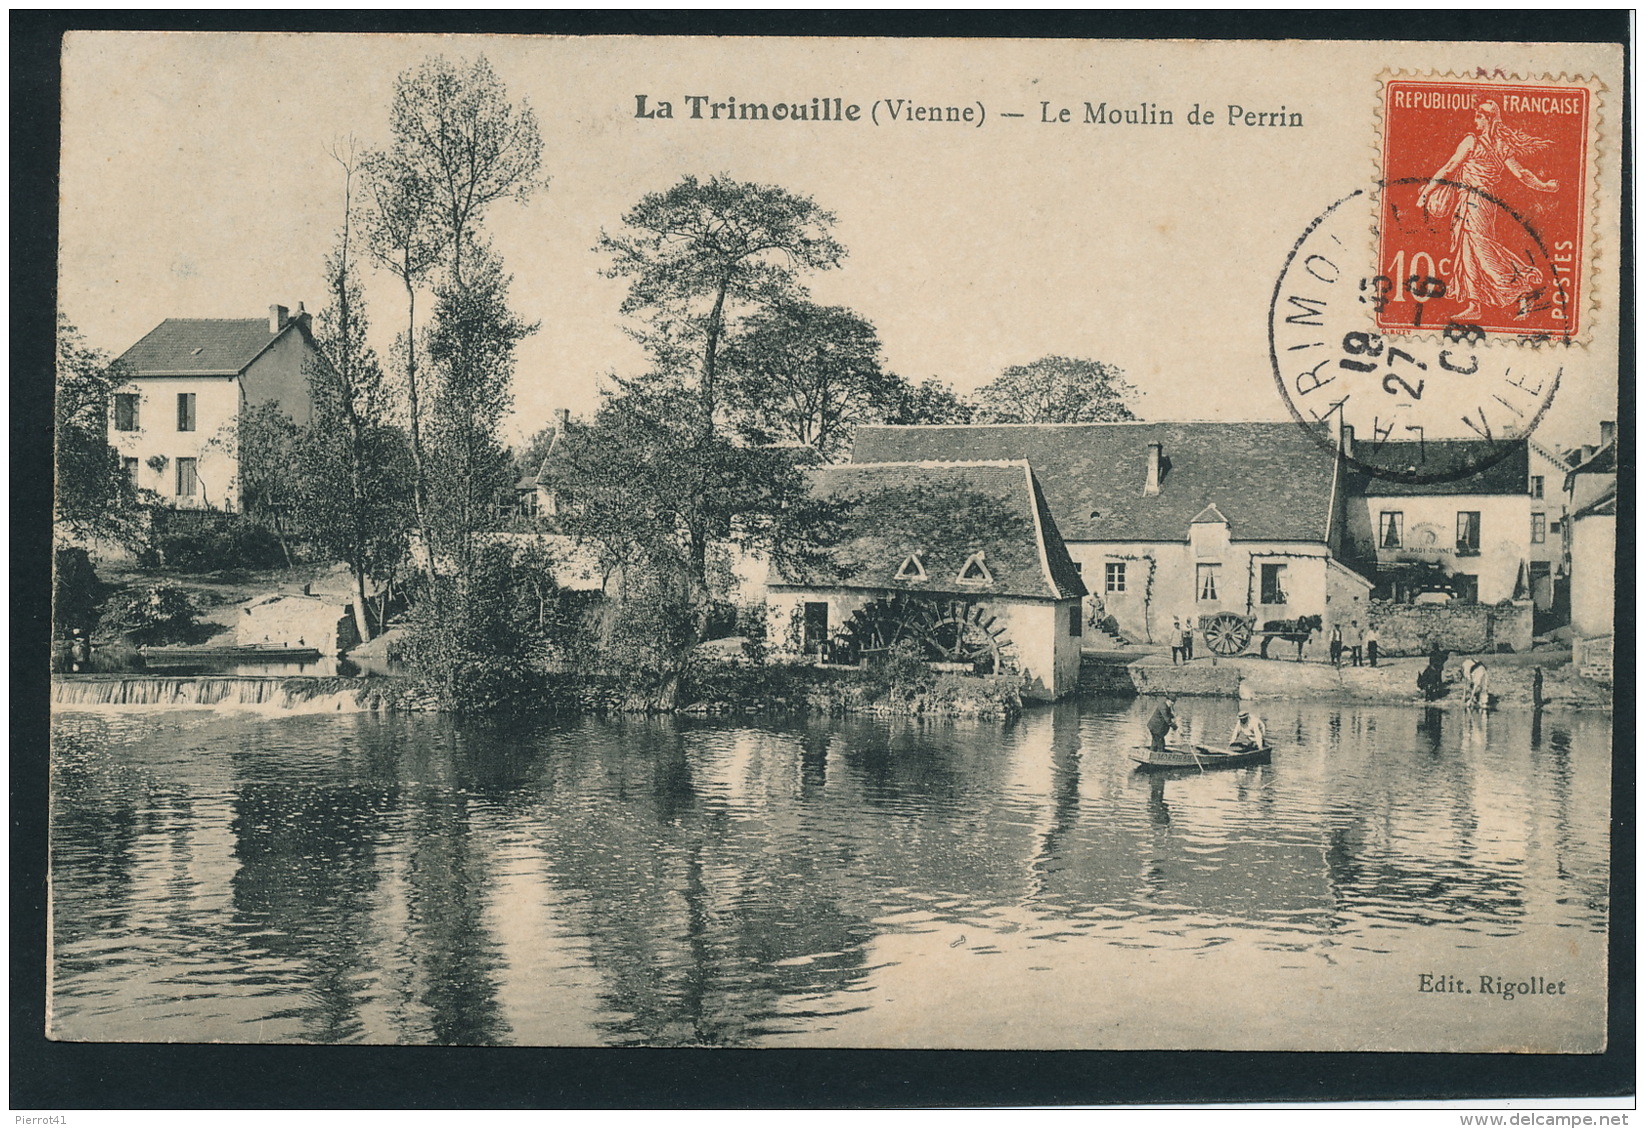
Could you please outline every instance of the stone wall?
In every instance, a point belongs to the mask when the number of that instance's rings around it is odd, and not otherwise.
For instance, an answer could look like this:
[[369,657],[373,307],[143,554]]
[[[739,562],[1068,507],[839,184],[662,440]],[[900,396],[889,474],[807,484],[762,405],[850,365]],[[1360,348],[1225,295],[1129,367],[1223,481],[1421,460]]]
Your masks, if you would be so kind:
[[1446,604],[1414,605],[1372,600],[1368,618],[1379,634],[1379,652],[1389,656],[1426,654],[1436,644],[1453,653],[1494,653],[1505,647],[1514,652],[1529,651],[1532,641],[1532,602],[1524,601],[1508,605]]
[[313,647],[323,655],[333,655],[359,642],[351,611],[347,606],[312,597],[280,596],[249,605],[237,619],[236,640],[242,644],[265,644],[292,647]]

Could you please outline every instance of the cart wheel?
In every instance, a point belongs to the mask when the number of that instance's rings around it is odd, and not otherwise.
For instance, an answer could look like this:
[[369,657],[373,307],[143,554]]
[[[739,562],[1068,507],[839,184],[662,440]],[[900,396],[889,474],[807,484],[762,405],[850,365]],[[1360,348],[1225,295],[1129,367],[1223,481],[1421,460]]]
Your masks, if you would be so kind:
[[1252,626],[1246,619],[1231,613],[1219,613],[1208,620],[1203,632],[1208,646],[1216,655],[1229,657],[1241,654],[1248,646],[1253,635]]

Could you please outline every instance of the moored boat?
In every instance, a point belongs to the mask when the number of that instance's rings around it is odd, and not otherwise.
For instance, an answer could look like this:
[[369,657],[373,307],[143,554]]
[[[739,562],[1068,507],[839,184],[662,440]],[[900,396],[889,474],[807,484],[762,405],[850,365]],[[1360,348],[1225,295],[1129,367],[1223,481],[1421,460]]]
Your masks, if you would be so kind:
[[151,646],[140,648],[139,652],[148,666],[156,666],[213,662],[291,662],[314,661],[321,657],[320,651],[312,647],[293,647],[277,644],[239,644],[218,646],[203,645],[199,646]]
[[1176,769],[1199,770],[1266,763],[1271,759],[1272,745],[1266,745],[1259,749],[1235,750],[1197,745],[1184,747],[1170,747],[1164,750],[1142,749],[1130,758],[1137,763],[1137,771],[1158,771]]

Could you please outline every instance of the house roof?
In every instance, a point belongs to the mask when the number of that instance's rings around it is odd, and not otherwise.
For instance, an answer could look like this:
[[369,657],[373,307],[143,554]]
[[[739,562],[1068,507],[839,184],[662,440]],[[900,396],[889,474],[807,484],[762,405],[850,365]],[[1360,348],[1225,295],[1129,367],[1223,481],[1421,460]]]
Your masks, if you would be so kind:
[[[893,590],[964,595],[988,595],[1065,599],[1083,597],[1087,590],[1070,558],[1036,478],[1025,461],[857,463],[815,467],[806,472],[819,497],[861,500],[860,508],[848,521],[846,537],[833,553],[839,566],[791,566],[781,572],[778,583],[803,587]],[[989,580],[961,585],[958,578],[968,562],[979,552]],[[910,555],[916,556],[925,578],[911,581],[895,579]]]
[[1574,521],[1591,516],[1616,516],[1617,486],[1613,483],[1604,489],[1598,497],[1572,514],[1570,520]]
[[[1525,439],[1500,441],[1443,439],[1420,442],[1397,441],[1380,444],[1361,443],[1355,451],[1364,461],[1395,470],[1414,471],[1422,475],[1422,481],[1402,481],[1357,470],[1349,477],[1348,492],[1369,497],[1523,495],[1529,492],[1529,449]],[[1493,459],[1497,460],[1475,473],[1456,474]]]
[[[1211,422],[1135,423],[867,426],[858,429],[853,455],[855,461],[926,459],[1026,459],[1032,466],[1063,536],[1074,541],[1185,541],[1194,517],[1211,504],[1226,516],[1233,539],[1325,542],[1330,521],[1336,459],[1315,437],[1291,422]],[[1162,445],[1162,475],[1158,494],[1144,497],[1149,447],[1154,442]]]
[[242,372],[283,333],[295,331],[301,319],[294,318],[278,333],[270,334],[268,318],[236,319],[184,319],[168,318],[125,352],[118,360],[131,376],[233,376]]
[[1612,442],[1594,452],[1591,456],[1575,465],[1571,470],[1570,474],[1601,473],[1617,473],[1616,443]]

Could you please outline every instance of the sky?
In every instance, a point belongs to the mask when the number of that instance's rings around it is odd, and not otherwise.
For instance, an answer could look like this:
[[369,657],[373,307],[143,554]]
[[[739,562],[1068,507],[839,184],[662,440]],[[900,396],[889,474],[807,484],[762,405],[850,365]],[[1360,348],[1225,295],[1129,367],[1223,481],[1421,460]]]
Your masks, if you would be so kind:
[[[1141,393],[1135,409],[1146,419],[1286,419],[1268,358],[1268,305],[1287,254],[1315,216],[1377,176],[1377,77],[1393,67],[1426,74],[1475,65],[1621,77],[1616,48],[1571,46],[1456,45],[684,39],[108,32],[71,34],[64,51],[60,306],[93,345],[117,355],[166,317],[263,317],[271,304],[323,306],[322,259],[341,220],[343,175],[327,150],[339,143],[385,146],[394,76],[431,54],[488,58],[513,99],[529,101],[542,128],[548,188],[526,204],[496,204],[484,222],[514,279],[513,305],[541,328],[519,348],[511,440],[534,433],[558,407],[589,413],[608,374],[641,372],[644,358],[622,330],[623,281],[605,278],[596,243],[640,197],[691,175],[724,174],[805,194],[836,215],[835,235],[850,252],[840,269],[807,278],[815,300],[849,306],[877,326],[888,367],[914,382],[935,376],[968,393],[1010,366],[1055,353],[1118,364]],[[1552,446],[1594,441],[1599,418],[1616,418],[1615,153],[1596,160],[1591,336],[1562,353],[1562,388],[1539,433]],[[717,121],[691,118],[686,96],[770,103],[832,98],[861,107],[858,122]],[[1302,128],[1187,124],[1189,111],[1229,107],[1302,113]],[[366,292],[380,352],[403,315],[396,282],[375,274]],[[977,108],[973,123],[887,120],[895,103]],[[1086,103],[1171,114],[1172,125],[1084,123]],[[636,117],[639,95],[673,104],[674,119]]]

